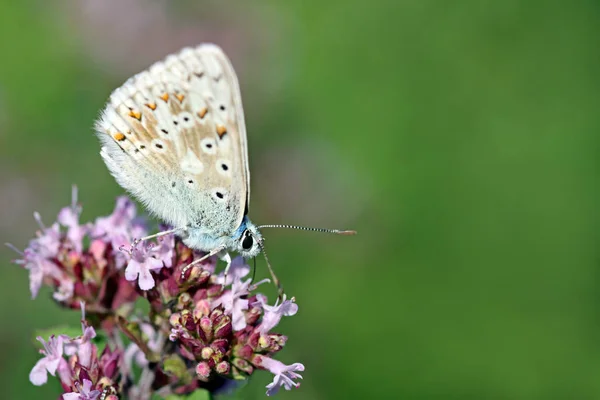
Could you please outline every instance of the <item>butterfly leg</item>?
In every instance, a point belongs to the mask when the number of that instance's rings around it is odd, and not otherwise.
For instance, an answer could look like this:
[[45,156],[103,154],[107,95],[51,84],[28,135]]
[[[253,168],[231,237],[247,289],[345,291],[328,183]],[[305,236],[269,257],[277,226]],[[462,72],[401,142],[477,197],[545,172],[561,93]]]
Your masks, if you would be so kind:
[[226,262],[227,264],[224,271],[224,276],[222,286],[222,290],[224,290],[224,288],[227,282],[227,278],[228,274],[231,264],[231,256],[226,251],[220,258],[221,260]]
[[138,239],[134,239],[133,244],[133,246],[135,246],[141,242],[147,240],[159,237],[178,232],[179,231],[185,231],[185,228],[175,228],[173,229],[164,231]]
[[217,248],[212,250],[199,259],[195,260],[183,268],[181,275],[183,279],[184,274],[194,265],[199,263],[207,259],[208,258],[213,256],[219,253],[226,248],[223,246],[221,246]]

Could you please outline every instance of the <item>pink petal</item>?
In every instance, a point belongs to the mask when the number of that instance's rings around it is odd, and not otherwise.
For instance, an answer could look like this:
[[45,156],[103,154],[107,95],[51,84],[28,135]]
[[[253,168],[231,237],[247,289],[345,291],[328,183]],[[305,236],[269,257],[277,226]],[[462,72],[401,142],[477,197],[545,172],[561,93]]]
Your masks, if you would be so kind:
[[42,269],[38,267],[30,268],[29,277],[29,283],[32,299],[35,299],[42,285],[44,275]]
[[35,365],[32,369],[29,375],[29,379],[31,383],[37,386],[41,386],[47,382],[47,372],[46,368],[47,360],[46,358],[41,358]]
[[144,269],[139,273],[139,278],[138,282],[140,289],[144,290],[148,290],[154,287],[155,283],[154,279],[148,270]]
[[126,280],[131,281],[132,281],[136,280],[140,271],[140,263],[134,260],[130,260],[128,264],[125,271],[125,276]]
[[78,217],[71,207],[66,207],[61,210],[58,215],[57,219],[60,224],[67,227],[78,225],[78,220],[77,222]]
[[79,363],[83,366],[87,368],[90,368],[92,361],[92,356],[94,352],[93,344],[90,341],[83,343],[79,346],[78,353],[79,359]]
[[283,303],[281,307],[282,313],[285,316],[292,316],[296,314],[298,310],[298,305],[292,301],[288,301]]
[[163,268],[163,262],[153,257],[149,257],[146,261],[147,268],[150,270],[159,270]]
[[[63,359],[60,357],[56,358],[55,358],[50,361],[47,361],[46,366],[47,371],[52,375],[54,376],[58,367],[60,362]],[[62,349],[61,352],[62,354]]]

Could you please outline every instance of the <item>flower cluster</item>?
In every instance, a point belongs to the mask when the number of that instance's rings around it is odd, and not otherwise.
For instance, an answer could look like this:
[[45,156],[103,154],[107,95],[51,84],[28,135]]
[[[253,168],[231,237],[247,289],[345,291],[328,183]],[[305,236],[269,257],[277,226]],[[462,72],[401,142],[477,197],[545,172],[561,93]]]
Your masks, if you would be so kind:
[[39,351],[44,357],[37,362],[30,373],[30,381],[35,385],[41,385],[47,382],[47,374],[56,375],[57,373],[64,391],[62,397],[66,400],[96,400],[102,395],[105,400],[115,400],[119,398],[116,396],[118,383],[116,379],[119,373],[118,368],[122,358],[122,351],[111,351],[107,345],[99,355],[98,346],[91,341],[96,337],[95,329],[85,321],[85,307],[82,302],[82,335],[72,338],[64,334],[57,336],[51,335],[47,342],[41,337],[36,338],[43,344],[44,349]]
[[[257,287],[266,281],[254,282],[248,277],[250,269],[241,257],[233,259],[227,276],[215,272],[217,262],[215,256],[188,266],[205,255],[187,247],[170,233],[151,240],[138,240],[148,234],[146,222],[137,216],[134,203],[126,197],[120,197],[112,214],[98,219],[93,223],[80,224],[81,207],[77,203],[77,193],[74,188],[72,204],[61,210],[55,223],[48,227],[43,224],[39,215],[35,213],[40,229],[24,251],[17,250],[21,257],[14,262],[29,271],[31,295],[35,298],[42,286],[50,287],[55,301],[65,307],[82,310],[82,335],[74,337],[57,333],[45,340],[38,337],[44,348],[41,352],[43,356],[31,371],[30,380],[35,386],[46,383],[48,373],[59,378],[64,391],[62,400],[93,400],[100,399],[149,398],[151,394],[165,397],[188,394],[198,390],[217,392],[236,380],[245,380],[259,368],[274,373],[274,379],[267,387],[267,394],[272,395],[280,388],[290,389],[298,386],[299,372],[304,370],[303,364],[286,365],[272,358],[286,344],[287,336],[271,332],[283,316],[293,316],[299,309],[294,299],[282,299],[271,306],[264,295],[256,292]],[[135,305],[141,299],[149,304],[149,312],[143,315]]]

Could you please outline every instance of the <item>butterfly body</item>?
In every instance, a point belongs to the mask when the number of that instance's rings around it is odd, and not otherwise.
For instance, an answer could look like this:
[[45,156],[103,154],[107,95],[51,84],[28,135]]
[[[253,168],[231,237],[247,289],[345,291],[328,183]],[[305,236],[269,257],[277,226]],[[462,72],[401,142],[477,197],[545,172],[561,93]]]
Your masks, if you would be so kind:
[[245,216],[237,230],[231,236],[225,236],[215,237],[213,233],[199,228],[188,228],[182,236],[184,244],[191,248],[207,252],[220,248],[233,250],[238,252],[247,258],[256,256],[261,251],[259,243],[263,240],[256,226]]

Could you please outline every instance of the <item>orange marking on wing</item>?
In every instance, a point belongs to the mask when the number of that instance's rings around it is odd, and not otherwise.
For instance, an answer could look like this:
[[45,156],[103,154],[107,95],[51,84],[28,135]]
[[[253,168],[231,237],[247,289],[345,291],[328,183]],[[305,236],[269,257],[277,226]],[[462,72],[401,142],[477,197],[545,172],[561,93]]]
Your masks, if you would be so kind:
[[154,111],[157,107],[156,103],[149,103],[145,104],[147,107]]
[[197,114],[202,120],[204,118],[208,111],[207,107],[202,108],[199,112],[198,110]]
[[128,115],[132,117],[133,118],[138,119],[136,120],[141,121],[142,115],[140,112],[138,112],[131,110]]
[[185,95],[181,94],[175,94],[175,96],[179,101],[181,103],[185,97]]
[[227,132],[227,130],[225,126],[221,125],[217,125],[216,129],[217,133],[219,136],[219,138],[222,138]]
[[161,99],[166,102],[168,101],[169,97],[168,93],[164,93],[164,94],[160,96]]
[[113,135],[113,138],[118,141],[122,141],[125,140],[125,136],[123,133],[119,132],[118,132]]

